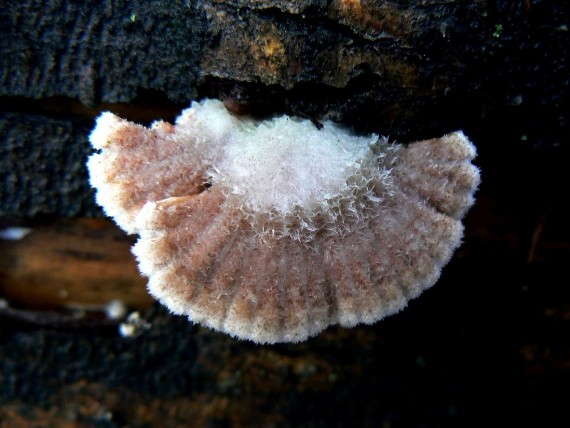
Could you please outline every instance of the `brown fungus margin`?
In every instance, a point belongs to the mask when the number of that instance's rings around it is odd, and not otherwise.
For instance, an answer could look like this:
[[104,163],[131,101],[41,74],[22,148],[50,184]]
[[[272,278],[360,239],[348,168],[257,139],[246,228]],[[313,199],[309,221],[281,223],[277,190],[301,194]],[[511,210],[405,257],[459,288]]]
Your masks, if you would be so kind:
[[184,111],[174,125],[157,121],[149,129],[103,112],[89,139],[97,151],[88,161],[91,183],[97,190],[97,201],[125,231],[141,235],[133,250],[142,273],[149,278],[148,291],[176,314],[186,315],[191,321],[258,343],[300,342],[336,323],[349,328],[360,323],[370,324],[401,310],[409,301],[434,284],[463,236],[462,218],[474,200],[473,195],[479,183],[479,170],[471,163],[477,151],[461,131],[408,145],[390,144],[375,135],[357,136],[331,122],[324,122],[320,131],[307,120],[285,116],[263,121],[232,116],[218,100],[205,100]]

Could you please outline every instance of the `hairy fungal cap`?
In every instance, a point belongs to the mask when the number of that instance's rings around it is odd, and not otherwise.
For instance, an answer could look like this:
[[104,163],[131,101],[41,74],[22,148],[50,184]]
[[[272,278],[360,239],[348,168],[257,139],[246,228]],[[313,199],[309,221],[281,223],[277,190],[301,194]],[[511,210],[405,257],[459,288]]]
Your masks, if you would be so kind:
[[[343,218],[354,216],[364,205],[372,200],[377,202],[379,187],[389,188],[389,165],[379,165],[375,152],[380,144],[386,144],[375,135],[356,136],[330,122],[326,122],[320,131],[310,121],[284,116],[265,121],[244,120],[235,124],[232,117],[220,103],[205,102],[198,114],[205,117],[217,116],[219,125],[215,127],[210,138],[223,140],[221,154],[208,172],[213,184],[222,186],[229,201],[235,208],[243,210],[246,217],[260,234],[278,237],[289,236],[299,239],[309,239],[318,231],[340,221],[344,224]],[[357,214],[363,216],[364,211]]]
[[479,169],[471,163],[477,152],[462,131],[408,145],[390,144],[376,136],[357,136],[328,121],[319,131],[309,121],[284,116],[265,121],[234,117],[217,100],[205,100],[184,111],[174,125],[158,121],[149,128],[129,122],[109,113],[102,113],[89,139],[97,151],[88,161],[91,184],[97,189],[97,201],[124,230],[141,236],[133,248],[141,272],[149,278],[148,291],[176,314],[186,315],[191,321],[258,343],[299,342],[334,324],[349,327],[361,323],[371,324],[404,308],[409,301],[434,284],[461,241],[463,227],[460,220],[472,204],[479,181]]

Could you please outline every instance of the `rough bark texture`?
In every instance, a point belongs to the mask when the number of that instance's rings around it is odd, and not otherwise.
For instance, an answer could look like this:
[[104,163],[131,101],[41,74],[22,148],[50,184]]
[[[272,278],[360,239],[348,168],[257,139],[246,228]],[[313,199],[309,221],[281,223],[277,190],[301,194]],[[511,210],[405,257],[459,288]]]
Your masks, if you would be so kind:
[[[402,313],[374,326],[345,330],[333,328],[303,345],[258,347],[201,329],[157,309],[143,315],[153,326],[130,340],[120,337],[113,322],[73,324],[59,314],[36,313],[25,307],[0,307],[0,420],[8,426],[25,426],[34,420],[68,427],[144,425],[195,426],[457,426],[494,421],[508,425],[552,426],[565,417],[570,360],[567,336],[570,313],[566,266],[570,251],[569,214],[564,204],[569,180],[569,2],[559,0],[395,1],[342,0],[122,1],[95,2],[27,0],[2,4],[0,17],[0,226],[36,225],[47,217],[101,216],[87,183],[84,161],[89,151],[87,137],[96,115],[105,108],[143,124],[159,118],[170,120],[198,96],[222,97],[233,110],[260,113],[283,111],[316,119],[330,118],[362,131],[374,131],[400,141],[429,138],[462,128],[478,147],[483,183],[476,205],[467,218],[465,244],[434,288]],[[55,250],[64,272],[72,275],[85,251],[64,255],[69,247],[52,245],[46,240],[35,244],[48,261]],[[97,302],[113,297],[112,287],[101,287]],[[3,241],[2,259],[18,249]],[[116,247],[112,232],[100,246]],[[3,263],[0,279],[5,287],[8,266]],[[53,287],[58,278],[46,274],[46,283]]]
[[[85,134],[98,110],[121,107],[110,103],[130,103],[129,118],[144,121],[153,118],[172,119],[173,112],[199,96],[218,96],[246,101],[247,106],[263,105],[263,111],[284,110],[313,118],[330,118],[368,132],[372,131],[404,141],[437,136],[461,127],[482,146],[502,137],[499,150],[511,149],[508,145],[553,147],[564,145],[568,127],[568,6],[565,2],[491,1],[403,2],[342,1],[168,2],[117,1],[85,5],[82,1],[18,2],[7,5],[1,12],[0,96],[4,101],[3,127],[17,128],[34,121],[44,122],[33,128],[49,128],[39,142],[36,130],[4,132],[6,145],[0,170],[4,180],[14,183],[27,180],[18,169],[12,170],[6,160],[20,157],[31,148],[51,164],[61,163],[62,154],[52,153],[55,145],[85,154]],[[35,196],[9,190],[1,200],[0,214],[29,216],[44,211],[68,216],[95,212],[89,192],[82,199],[63,190],[57,202],[47,202],[36,194],[55,194],[61,189],[78,189],[85,185],[84,172],[56,181],[46,173],[37,173],[41,179]],[[75,157],[71,169],[82,170],[82,156]],[[31,112],[49,116],[34,118],[24,116]],[[66,127],[66,136],[52,131]]]

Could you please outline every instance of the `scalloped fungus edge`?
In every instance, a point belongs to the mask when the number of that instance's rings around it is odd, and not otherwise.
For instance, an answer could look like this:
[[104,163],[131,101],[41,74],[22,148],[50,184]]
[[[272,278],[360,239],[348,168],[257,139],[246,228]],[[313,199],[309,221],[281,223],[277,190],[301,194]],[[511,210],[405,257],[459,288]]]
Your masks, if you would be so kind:
[[348,328],[361,323],[370,324],[401,310],[409,301],[434,284],[460,242],[464,231],[461,220],[473,202],[480,179],[479,169],[471,163],[477,154],[474,146],[460,130],[440,138],[405,145],[391,144],[376,135],[359,136],[327,120],[320,131],[308,120],[283,115],[262,121],[231,115],[219,100],[204,100],[183,111],[174,125],[159,121],[146,128],[105,112],[100,116],[89,140],[96,151],[88,160],[91,185],[97,189],[96,200],[124,231],[140,235],[133,249],[141,272],[149,278],[148,291],[175,314],[185,315],[193,322],[257,343],[300,342],[337,323]]

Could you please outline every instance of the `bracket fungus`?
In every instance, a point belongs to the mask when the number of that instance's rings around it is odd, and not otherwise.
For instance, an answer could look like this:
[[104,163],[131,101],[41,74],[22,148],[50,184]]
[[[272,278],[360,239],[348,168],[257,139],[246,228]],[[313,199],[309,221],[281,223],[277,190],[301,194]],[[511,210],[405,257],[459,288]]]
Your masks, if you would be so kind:
[[262,121],[232,116],[218,100],[205,100],[182,112],[174,125],[159,121],[146,128],[105,112],[99,118],[89,140],[97,151],[88,161],[91,183],[97,190],[97,201],[126,232],[141,235],[133,250],[142,273],[149,278],[148,291],[176,314],[186,315],[191,321],[258,343],[295,342],[307,339],[333,324],[350,327],[360,323],[370,324],[398,311],[436,281],[442,269],[460,243],[463,230],[461,219],[474,200],[473,195],[479,183],[479,170],[471,163],[476,153],[473,144],[460,132],[408,145],[391,144],[376,135],[357,136],[329,121],[320,131],[308,120],[285,116]]

